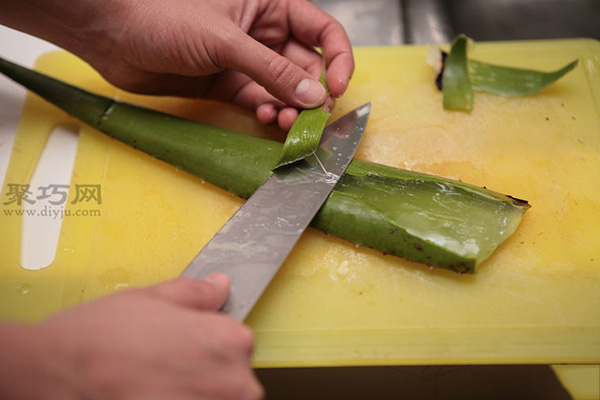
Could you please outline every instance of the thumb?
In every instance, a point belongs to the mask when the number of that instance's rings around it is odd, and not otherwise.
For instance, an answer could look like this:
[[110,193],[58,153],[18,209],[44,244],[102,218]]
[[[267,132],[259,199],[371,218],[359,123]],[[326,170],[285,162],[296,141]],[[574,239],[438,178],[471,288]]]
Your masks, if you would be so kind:
[[223,52],[221,59],[224,67],[236,70],[245,74],[262,86],[275,97],[287,104],[302,108],[314,108],[324,103],[327,97],[326,90],[320,82],[303,69],[288,59],[260,43],[240,30],[233,40],[229,40],[222,48]]
[[201,280],[185,278],[179,278],[169,281],[144,289],[152,296],[160,297],[166,301],[174,303],[182,306],[204,310],[218,310],[224,303],[228,296],[230,284],[229,278],[225,274],[219,273],[214,273]]

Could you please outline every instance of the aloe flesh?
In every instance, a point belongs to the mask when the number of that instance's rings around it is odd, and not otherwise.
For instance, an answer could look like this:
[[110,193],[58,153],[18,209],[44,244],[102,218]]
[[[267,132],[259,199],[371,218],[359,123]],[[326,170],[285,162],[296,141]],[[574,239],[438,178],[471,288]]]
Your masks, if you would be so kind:
[[[458,272],[475,273],[479,264],[515,231],[529,205],[524,201],[460,182],[354,159],[311,224],[315,228],[341,238],[391,254],[437,267],[450,269]],[[247,198],[269,177],[283,147],[280,143],[195,122],[153,110],[117,101],[91,93],[39,73],[0,59],[0,71],[11,78],[75,117],[112,137],[188,172],[237,196]]]

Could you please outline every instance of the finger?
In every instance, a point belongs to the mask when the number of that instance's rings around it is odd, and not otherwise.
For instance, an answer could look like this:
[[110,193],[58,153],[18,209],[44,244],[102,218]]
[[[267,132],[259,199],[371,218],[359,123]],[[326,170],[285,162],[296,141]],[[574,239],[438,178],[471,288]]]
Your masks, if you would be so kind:
[[150,287],[143,290],[148,294],[182,306],[204,310],[218,310],[224,303],[228,296],[230,284],[229,279],[225,274],[217,273],[208,276],[201,280],[183,278],[179,278]]
[[338,98],[345,92],[354,69],[354,61],[350,41],[342,25],[332,17],[316,6],[305,1],[290,1],[289,12],[290,28],[295,38],[310,46],[318,46],[322,48],[327,68],[326,79],[331,95]]
[[[243,86],[240,88],[236,88],[234,97],[227,100],[232,102],[232,103],[248,109],[256,109],[259,122],[266,123],[273,122],[277,117],[277,111],[286,105],[278,100],[270,94],[262,87],[245,75],[230,70],[223,73],[215,83],[217,86],[223,82],[223,86],[228,87],[234,85]],[[316,78],[321,75],[322,65],[322,58],[316,51],[294,40],[289,40],[280,50],[281,54]],[[227,90],[219,90],[220,93],[227,92]],[[236,74],[244,78],[232,76]]]
[[[277,120],[281,129],[288,131],[299,113],[295,108],[287,107],[273,97],[262,87],[255,83],[248,83],[244,88],[238,91],[232,102],[243,107],[250,108],[253,106],[249,103],[257,104],[256,109],[257,118],[261,123],[266,124],[273,122]],[[295,40],[290,40],[280,49],[281,55],[285,57],[309,73],[312,77],[317,77],[321,75],[323,65],[321,55],[314,50]],[[334,103],[332,97],[327,97],[324,107],[330,107]],[[282,109],[283,113],[279,114]]]
[[235,379],[230,379],[229,384],[225,387],[220,387],[218,390],[219,399],[230,400],[261,400],[265,398],[265,392],[260,382],[252,370],[246,367],[240,366],[235,366],[234,368],[230,368],[227,372],[229,376],[235,377]]
[[[231,103],[249,110],[256,111],[263,103],[272,103],[275,108],[280,108],[284,106],[284,103],[278,100],[266,91],[265,88],[259,85],[247,76],[237,71],[231,70],[226,70],[214,78],[210,90],[202,94],[197,92],[196,96],[202,95],[203,97]],[[193,87],[194,85],[188,85]]]
[[[229,102],[246,109],[256,111],[257,119],[264,124],[268,124],[277,120],[279,110],[285,107],[285,103],[277,99],[249,77],[237,71],[229,69],[219,74],[213,79],[210,90],[206,92],[197,91],[196,87],[202,89],[205,78],[196,78],[186,77],[185,82],[179,85],[171,85],[171,88],[178,88],[179,95],[194,96],[202,95],[204,97]],[[281,54],[314,77],[320,76],[322,68],[322,57],[316,51],[294,40],[290,40],[280,47]],[[283,125],[288,128],[295,117],[290,122]],[[200,84],[195,84],[194,79],[201,80]]]
[[289,59],[279,54],[255,40],[237,28],[233,40],[224,40],[222,44],[223,48],[221,52],[220,61],[223,66],[239,71],[247,75],[263,87],[270,93],[278,99],[293,106],[304,108],[313,108],[323,104],[326,98],[325,88],[309,73],[294,63]]
[[277,118],[278,112],[274,104],[270,103],[266,103],[259,105],[256,111],[257,118],[260,123],[264,124],[268,124],[274,122]]
[[336,103],[336,99],[330,96],[326,99],[322,109],[325,112],[330,112],[330,113],[334,110]]
[[323,59],[321,55],[311,47],[309,47],[302,43],[294,39],[289,39],[280,50],[279,53],[306,71],[314,77],[319,78],[321,74],[323,66]]
[[291,107],[287,107],[279,111],[278,118],[278,124],[283,131],[289,131],[294,121],[295,121],[299,114],[297,109]]
[[[216,93],[224,94],[228,92],[236,92],[231,98],[223,99],[244,108],[256,110],[257,118],[261,123],[267,124],[273,122],[277,119],[278,111],[286,106],[285,104],[278,100],[270,94],[262,87],[245,75],[239,73],[231,70],[228,70],[220,75],[215,82]],[[323,67],[322,56],[314,50],[295,40],[288,40],[278,51],[284,56],[314,77],[319,77]]]
[[[204,97],[222,101],[229,102],[243,108],[255,111],[258,121],[263,124],[268,124],[277,121],[279,110],[285,107],[285,104],[277,99],[266,91],[265,88],[259,85],[248,77],[236,71],[228,70],[215,79],[211,89]],[[195,97],[194,90],[186,90],[185,95]],[[295,117],[288,124],[284,124],[282,129],[288,130]],[[186,86],[188,89],[194,87],[193,82],[189,82]]]
[[[297,118],[299,114],[299,110],[291,107],[287,107],[280,110],[277,116],[278,123],[281,129],[285,131],[289,131]],[[332,112],[335,107],[336,100],[330,96],[326,100],[323,106],[323,112]]]
[[246,362],[250,363],[254,349],[255,343],[254,335],[250,328],[243,324],[238,322],[226,315],[218,315],[222,319],[214,321],[220,326],[219,340],[223,350],[224,349],[228,352],[233,352],[242,358]]

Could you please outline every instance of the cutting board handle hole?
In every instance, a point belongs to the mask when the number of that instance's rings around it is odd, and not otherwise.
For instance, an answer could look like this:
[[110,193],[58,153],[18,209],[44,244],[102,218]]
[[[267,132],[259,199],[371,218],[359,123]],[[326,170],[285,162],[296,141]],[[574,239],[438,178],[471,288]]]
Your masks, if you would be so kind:
[[65,209],[70,197],[70,185],[79,137],[79,126],[73,122],[58,124],[52,129],[32,176],[29,185],[28,201],[23,201],[23,207],[20,266],[29,270],[37,270],[45,268],[52,264],[56,256]]

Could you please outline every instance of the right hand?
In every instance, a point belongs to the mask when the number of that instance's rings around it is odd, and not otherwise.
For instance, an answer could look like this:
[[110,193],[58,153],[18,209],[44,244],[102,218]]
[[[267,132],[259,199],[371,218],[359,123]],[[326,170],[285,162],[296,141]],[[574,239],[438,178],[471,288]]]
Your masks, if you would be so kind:
[[215,274],[202,281],[181,278],[144,289],[131,289],[64,312],[48,320],[39,327],[41,333],[58,351],[56,364],[62,363],[64,374],[79,393],[74,398],[124,400],[129,399],[161,400],[170,399],[184,400],[188,399],[251,400],[263,398],[263,390],[254,375],[250,365],[253,348],[253,337],[249,329],[225,315],[216,311],[225,302],[229,288],[229,280],[224,274]]

